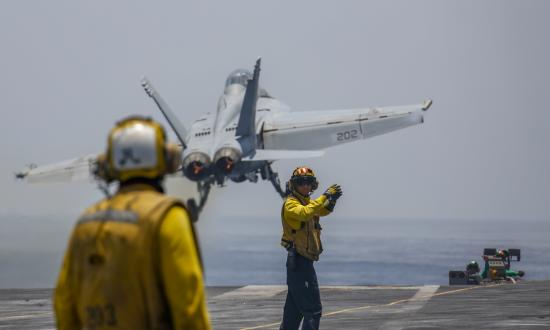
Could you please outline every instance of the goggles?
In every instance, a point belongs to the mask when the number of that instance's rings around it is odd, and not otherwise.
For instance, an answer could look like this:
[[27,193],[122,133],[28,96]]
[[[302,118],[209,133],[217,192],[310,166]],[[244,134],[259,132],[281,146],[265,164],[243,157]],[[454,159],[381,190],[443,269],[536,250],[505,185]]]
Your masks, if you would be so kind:
[[297,186],[301,186],[308,185],[313,186],[316,181],[315,177],[309,176],[300,176],[302,177],[297,177],[293,179],[293,181]]

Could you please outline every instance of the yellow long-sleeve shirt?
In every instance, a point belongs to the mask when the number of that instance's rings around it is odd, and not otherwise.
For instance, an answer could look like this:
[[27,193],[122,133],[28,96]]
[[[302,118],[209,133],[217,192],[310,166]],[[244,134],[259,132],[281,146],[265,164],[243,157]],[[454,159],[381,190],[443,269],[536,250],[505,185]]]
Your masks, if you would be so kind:
[[161,227],[160,233],[161,269],[165,293],[170,307],[174,329],[210,329],[210,325],[207,311],[202,272],[196,251],[194,239],[191,233],[191,223],[183,209],[175,206],[169,212]]
[[315,215],[320,216],[325,216],[332,213],[326,208],[328,201],[325,195],[321,195],[321,196],[313,200],[308,197],[301,200],[297,197],[294,196],[287,198],[284,204],[283,217],[290,226],[294,229],[298,229],[301,227],[301,223],[310,221]]

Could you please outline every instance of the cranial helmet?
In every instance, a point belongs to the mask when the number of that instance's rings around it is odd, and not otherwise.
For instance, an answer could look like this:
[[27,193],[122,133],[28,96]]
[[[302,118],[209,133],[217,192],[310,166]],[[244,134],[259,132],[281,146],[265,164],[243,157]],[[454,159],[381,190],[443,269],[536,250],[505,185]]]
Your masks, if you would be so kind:
[[290,181],[293,190],[297,186],[301,185],[305,183],[311,184],[312,192],[318,188],[318,182],[316,178],[315,174],[311,168],[307,167],[297,167],[293,172]]
[[182,149],[178,145],[166,142],[166,133],[160,124],[147,117],[133,116],[117,122],[115,126],[109,133],[107,150],[106,154],[98,156],[97,175],[108,182],[115,181],[123,182],[135,178],[145,178],[152,179],[161,178],[166,174],[176,172],[180,166]]

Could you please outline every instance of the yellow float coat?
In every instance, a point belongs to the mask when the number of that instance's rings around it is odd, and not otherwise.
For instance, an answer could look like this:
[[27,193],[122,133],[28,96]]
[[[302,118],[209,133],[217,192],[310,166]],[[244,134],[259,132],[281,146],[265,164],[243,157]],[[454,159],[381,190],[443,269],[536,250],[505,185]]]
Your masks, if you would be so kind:
[[123,188],[111,198],[102,201],[88,209],[82,216],[74,228],[58,279],[54,300],[54,306],[58,329],[211,329],[206,306],[202,272],[192,226],[182,202],[157,192],[150,186],[137,184]]
[[325,195],[321,195],[318,199],[312,200],[308,197],[297,196],[296,194],[292,194],[286,198],[281,212],[282,218],[283,233],[281,243],[286,248],[290,247],[289,241],[293,244],[299,254],[312,260],[317,261],[323,250],[320,234],[321,234],[321,227],[319,223],[320,216],[326,216],[331,212],[326,208],[328,201]]

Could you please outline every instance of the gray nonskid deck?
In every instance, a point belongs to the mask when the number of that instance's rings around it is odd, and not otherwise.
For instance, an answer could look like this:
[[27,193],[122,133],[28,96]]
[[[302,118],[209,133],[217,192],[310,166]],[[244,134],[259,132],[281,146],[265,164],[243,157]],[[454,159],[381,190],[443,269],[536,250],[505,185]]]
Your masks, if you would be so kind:
[[[490,286],[449,287],[445,286],[400,286],[396,287],[382,286],[327,286],[321,287],[323,307],[322,329],[390,329],[460,328],[550,329],[550,281],[542,281]],[[252,286],[241,287],[207,287],[209,313],[214,329],[278,329],[286,293],[286,286]],[[0,329],[54,329],[51,300],[52,291],[48,289],[0,290]]]

